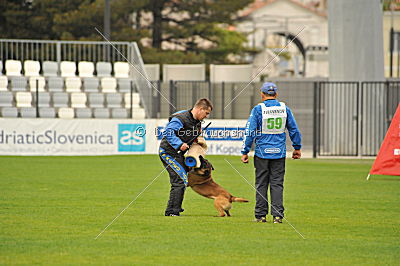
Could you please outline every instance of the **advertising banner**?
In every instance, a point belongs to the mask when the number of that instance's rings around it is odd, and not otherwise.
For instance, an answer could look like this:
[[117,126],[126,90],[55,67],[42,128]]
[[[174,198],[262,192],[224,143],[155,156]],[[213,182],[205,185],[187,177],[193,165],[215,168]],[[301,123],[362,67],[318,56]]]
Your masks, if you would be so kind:
[[[0,118],[0,155],[91,155],[158,154],[158,147],[164,128],[168,121],[167,119],[125,120],[99,119],[46,119],[36,118],[32,119],[18,118]],[[208,120],[204,123],[213,122],[204,134],[209,148],[208,154],[235,155],[240,155],[243,136],[246,120]]]
[[146,134],[147,129],[155,127],[155,121],[116,120],[78,119],[67,120],[63,119],[27,119],[20,118],[16,119],[0,119],[0,155],[100,155],[123,154],[143,154],[157,150],[155,138]]
[[[208,150],[207,154],[214,155],[242,155],[240,153],[247,120],[236,120],[208,119],[203,122],[203,127],[210,122],[212,123],[207,130],[203,134],[208,146]],[[157,128],[157,139],[159,143],[162,137],[161,133],[164,129],[166,124],[167,124],[167,120],[159,120]]]

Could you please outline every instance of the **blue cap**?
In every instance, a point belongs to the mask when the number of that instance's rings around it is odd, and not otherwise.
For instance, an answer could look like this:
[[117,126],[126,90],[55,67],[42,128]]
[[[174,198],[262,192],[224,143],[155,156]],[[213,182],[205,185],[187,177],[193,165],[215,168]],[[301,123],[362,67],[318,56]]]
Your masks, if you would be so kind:
[[264,83],[260,89],[263,93],[266,93],[270,95],[275,95],[277,90],[277,88],[276,84],[275,84],[271,82],[268,82]]

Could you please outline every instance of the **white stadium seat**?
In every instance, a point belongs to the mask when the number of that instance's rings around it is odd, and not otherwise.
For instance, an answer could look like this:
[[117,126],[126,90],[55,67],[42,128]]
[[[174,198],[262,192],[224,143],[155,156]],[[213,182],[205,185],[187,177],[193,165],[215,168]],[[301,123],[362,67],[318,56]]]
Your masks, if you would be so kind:
[[39,61],[26,60],[25,62],[24,60],[24,75],[27,76],[31,77],[34,76],[40,76],[39,71],[40,73],[40,65]]
[[5,65],[6,71],[6,75],[9,76],[21,76],[22,65],[20,61],[16,60],[6,60]]
[[114,93],[116,92],[117,82],[115,78],[107,77],[101,79],[101,91],[104,93]]
[[98,62],[96,63],[97,77],[111,77],[111,75],[112,67],[110,62]]
[[79,76],[82,77],[93,77],[94,69],[94,64],[92,62],[82,61],[78,63],[78,68]]
[[[30,77],[29,79],[29,83],[30,91],[36,91],[36,86],[38,85],[38,91],[45,91],[44,87],[45,87],[46,84],[45,79],[44,77]],[[37,83],[38,80],[38,84]]]
[[[139,107],[140,99],[139,93],[133,93],[132,96],[132,106],[133,108],[137,108]],[[131,97],[130,93],[126,93],[124,96],[125,106],[125,108],[129,108],[131,107],[130,103],[131,101]]]
[[16,106],[19,107],[31,107],[32,105],[32,94],[29,92],[16,92]]
[[82,84],[81,79],[78,77],[67,77],[65,81],[66,92],[81,92],[81,88]]
[[61,72],[61,76],[64,77],[73,77],[77,76],[75,74],[76,70],[76,66],[75,62],[69,61],[62,61],[60,65]]
[[132,119],[144,119],[145,117],[145,110],[142,108],[133,108],[132,111]]
[[8,89],[8,78],[5,76],[0,76],[0,91],[7,91]]
[[129,64],[125,62],[115,62],[114,65],[114,71],[115,75],[113,75],[117,78],[128,78],[129,76]]
[[44,61],[43,64],[43,75],[47,77],[57,77],[58,75],[58,63],[53,61]]
[[72,108],[67,108],[63,107],[65,108],[60,108],[58,111],[58,117],[64,119],[70,119],[74,118],[75,114],[74,113],[74,109]]
[[1,108],[1,116],[4,117],[14,118],[18,117],[18,109],[14,107],[5,107]]
[[0,107],[12,107],[13,105],[14,100],[13,93],[9,91],[0,91]]
[[71,93],[71,107],[74,108],[86,108],[87,97],[85,93]]

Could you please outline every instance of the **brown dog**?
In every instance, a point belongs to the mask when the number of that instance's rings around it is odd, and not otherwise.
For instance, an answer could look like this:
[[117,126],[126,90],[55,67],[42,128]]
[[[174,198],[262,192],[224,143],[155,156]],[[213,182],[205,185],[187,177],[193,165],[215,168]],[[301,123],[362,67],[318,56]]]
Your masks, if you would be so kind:
[[207,160],[200,156],[201,166],[198,168],[193,168],[188,174],[188,184],[194,191],[203,196],[214,200],[214,205],[218,212],[220,217],[224,217],[225,215],[230,216],[229,210],[230,210],[232,206],[232,202],[248,202],[248,200],[243,198],[234,197],[227,191],[215,182],[212,178],[211,173],[214,169],[211,163]]

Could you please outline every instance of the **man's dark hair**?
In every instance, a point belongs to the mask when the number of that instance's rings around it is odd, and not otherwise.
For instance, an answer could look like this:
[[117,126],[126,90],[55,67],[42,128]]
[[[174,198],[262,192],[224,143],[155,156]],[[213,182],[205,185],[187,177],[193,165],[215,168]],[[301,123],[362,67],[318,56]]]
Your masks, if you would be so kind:
[[211,110],[213,110],[213,106],[211,102],[211,101],[206,98],[202,98],[200,99],[195,103],[194,107],[198,107],[202,109],[206,109],[211,108]]

